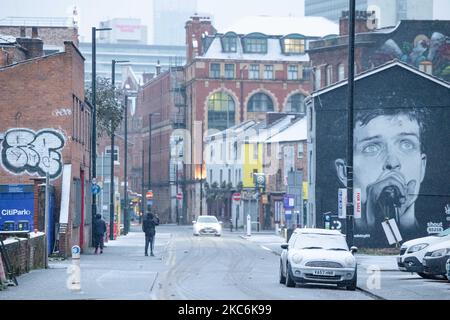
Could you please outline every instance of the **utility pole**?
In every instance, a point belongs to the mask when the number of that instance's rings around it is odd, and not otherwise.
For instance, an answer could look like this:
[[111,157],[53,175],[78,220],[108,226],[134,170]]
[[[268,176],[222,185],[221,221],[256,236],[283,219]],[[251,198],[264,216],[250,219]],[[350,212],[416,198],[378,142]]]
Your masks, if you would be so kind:
[[141,166],[142,170],[141,175],[141,187],[142,191],[141,198],[141,214],[139,217],[139,223],[143,222],[142,221],[143,216],[144,212],[144,208],[145,194],[146,194],[145,190],[144,173],[144,145],[142,142],[142,155]]
[[[91,153],[92,175],[91,180],[93,184],[96,184],[96,128],[96,31],[104,31],[113,30],[110,28],[103,28],[97,29],[96,27],[92,27],[92,84],[91,82],[92,90],[92,94],[91,98],[92,106],[92,142]],[[97,198],[96,194],[92,193],[92,227],[97,211],[97,204],[96,202]],[[92,239],[91,237],[92,246],[94,243],[94,235],[91,231]]]
[[129,226],[128,205],[128,196],[127,191],[128,193],[127,182],[127,169],[128,147],[128,135],[127,133],[128,129],[127,116],[128,110],[127,112],[128,97],[126,93],[125,97],[124,106],[124,150],[124,202],[124,211],[125,235],[128,234],[129,230]]
[[349,0],[349,37],[348,52],[349,50],[348,59],[348,130],[347,153],[347,199],[346,236],[347,243],[349,247],[353,246],[354,234],[353,226],[354,222],[353,220],[354,216],[353,191],[353,128],[354,90],[354,53],[355,31],[355,0]]
[[203,137],[204,133],[204,123],[202,120],[202,128],[201,135],[202,133],[201,150],[201,163],[200,182],[200,216],[202,216],[203,204],[203,164],[204,158],[203,160],[204,145],[204,141]]

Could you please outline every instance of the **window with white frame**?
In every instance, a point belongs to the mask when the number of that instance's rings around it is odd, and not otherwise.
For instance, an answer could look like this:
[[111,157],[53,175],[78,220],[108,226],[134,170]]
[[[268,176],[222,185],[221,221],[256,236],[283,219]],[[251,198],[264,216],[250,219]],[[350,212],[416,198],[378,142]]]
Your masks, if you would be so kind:
[[220,76],[220,64],[218,63],[211,63],[210,66],[210,77],[213,78],[219,78]]
[[[114,155],[113,153],[114,161],[115,165],[119,164],[119,148],[118,146],[114,146]],[[105,151],[106,155],[110,156],[111,154],[111,146],[107,146],[105,149]]]
[[333,82],[333,78],[332,80],[333,74],[333,70],[332,65],[328,65],[326,68],[326,85],[328,86],[332,84]]
[[297,80],[298,78],[298,66],[296,65],[289,65],[288,68],[288,80]]
[[264,68],[264,79],[269,80],[273,79],[273,65],[265,65]]
[[252,64],[250,65],[249,74],[249,79],[259,79],[259,64]]
[[338,81],[340,81],[344,80],[345,76],[345,68],[343,63],[340,63],[338,66]]
[[298,143],[297,149],[298,147],[297,153],[297,157],[300,159],[304,157],[304,147],[303,143]]
[[320,69],[319,67],[314,69],[314,89],[317,90],[321,88],[321,67]]

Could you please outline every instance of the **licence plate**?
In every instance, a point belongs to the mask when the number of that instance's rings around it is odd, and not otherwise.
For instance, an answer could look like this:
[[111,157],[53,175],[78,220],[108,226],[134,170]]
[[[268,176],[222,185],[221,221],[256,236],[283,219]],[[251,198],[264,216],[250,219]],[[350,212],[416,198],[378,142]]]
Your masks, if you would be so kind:
[[335,272],[334,271],[320,270],[314,270],[313,273],[313,275],[324,276],[334,276],[335,274]]

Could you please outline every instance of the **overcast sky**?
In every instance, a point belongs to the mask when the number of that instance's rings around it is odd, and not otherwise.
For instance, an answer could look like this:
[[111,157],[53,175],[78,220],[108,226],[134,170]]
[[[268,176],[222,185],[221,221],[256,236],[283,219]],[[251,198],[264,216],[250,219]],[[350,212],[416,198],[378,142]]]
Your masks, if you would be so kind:
[[[0,18],[9,16],[54,17],[70,16],[73,6],[77,6],[80,18],[79,31],[81,41],[90,41],[90,31],[92,26],[98,26],[100,21],[115,18],[140,18],[142,23],[149,27],[149,41],[152,42],[152,0],[0,0]],[[198,0],[198,12],[203,13],[211,13],[214,18],[214,25],[219,31],[233,24],[239,19],[245,16],[251,15],[304,16],[304,0]],[[450,19],[450,0],[435,0],[434,19]],[[422,0],[428,2],[430,0]]]

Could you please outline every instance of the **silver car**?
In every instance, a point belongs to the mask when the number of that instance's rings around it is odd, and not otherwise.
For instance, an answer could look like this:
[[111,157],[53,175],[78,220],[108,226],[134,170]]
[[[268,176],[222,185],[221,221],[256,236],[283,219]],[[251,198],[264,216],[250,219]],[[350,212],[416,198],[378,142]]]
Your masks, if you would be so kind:
[[358,250],[354,246],[350,251],[346,242],[345,236],[336,230],[317,229],[309,228],[301,229],[297,228],[293,233],[288,243],[281,245],[283,250],[280,258],[279,281],[289,287],[294,287],[298,283],[315,283],[336,284],[340,287],[346,287],[347,290],[355,290],[357,285],[357,265],[356,260],[353,254]]

